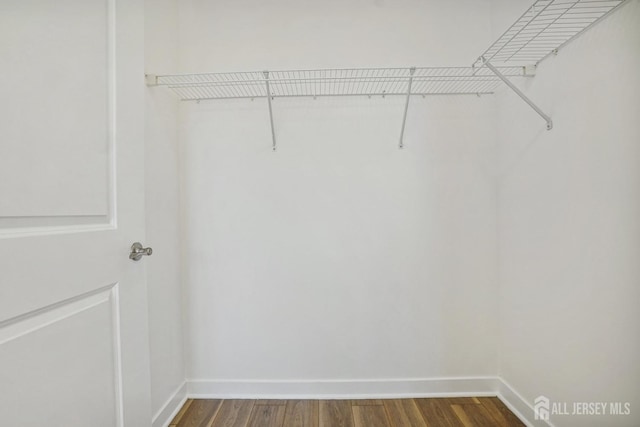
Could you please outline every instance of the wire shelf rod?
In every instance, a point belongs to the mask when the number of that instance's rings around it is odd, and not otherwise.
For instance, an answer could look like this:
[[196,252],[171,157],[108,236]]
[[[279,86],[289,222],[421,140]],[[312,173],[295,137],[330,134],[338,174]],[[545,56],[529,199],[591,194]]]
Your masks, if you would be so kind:
[[[407,93],[386,93],[384,94],[375,94],[371,95],[363,94],[345,94],[335,95],[331,94],[319,95],[295,95],[271,97],[274,98],[312,98],[347,97],[405,97]],[[412,93],[411,97],[424,97],[439,96],[474,96],[491,95],[495,94],[495,91],[472,91],[470,92],[457,92],[453,93],[449,92],[433,93],[434,92],[416,93]],[[264,94],[259,96],[245,96],[239,97],[235,96],[227,97],[210,97],[212,98],[202,97],[200,98],[196,97],[182,100],[186,102],[211,101],[221,100],[248,99],[262,99],[267,97]]]

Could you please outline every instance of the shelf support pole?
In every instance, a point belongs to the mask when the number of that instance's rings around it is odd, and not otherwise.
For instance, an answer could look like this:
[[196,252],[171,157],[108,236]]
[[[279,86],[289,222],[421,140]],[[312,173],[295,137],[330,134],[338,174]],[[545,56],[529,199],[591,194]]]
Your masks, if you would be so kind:
[[413,78],[416,68],[412,67],[409,71],[410,73],[407,90],[407,93],[405,103],[402,123],[399,142],[399,150],[404,148],[403,140],[404,134],[407,115],[409,104],[411,93],[412,84]]
[[272,150],[276,152],[276,139],[273,119],[272,106],[272,99],[270,90],[269,77],[269,71],[265,71],[263,72],[265,79],[266,88],[266,92],[268,103],[268,108],[270,121],[272,141]]
[[547,130],[551,130],[553,127],[553,123],[551,117],[546,114],[530,99],[487,60],[483,57],[481,57],[482,64],[486,66],[511,89],[524,101],[539,115],[546,121],[547,125]]

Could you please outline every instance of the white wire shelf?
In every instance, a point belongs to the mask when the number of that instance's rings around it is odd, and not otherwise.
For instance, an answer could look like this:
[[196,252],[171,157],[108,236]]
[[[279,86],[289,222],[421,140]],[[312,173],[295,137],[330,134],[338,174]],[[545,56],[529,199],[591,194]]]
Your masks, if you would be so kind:
[[546,122],[548,131],[553,128],[552,118],[534,103],[526,94],[510,81],[509,77],[529,77],[535,74],[533,66],[562,47],[628,0],[536,0],[531,7],[488,48],[471,67],[371,68],[298,70],[167,75],[147,75],[147,84],[151,86],[166,86],[177,94],[181,100],[196,100],[253,98],[266,98],[271,129],[272,149],[276,150],[276,135],[273,116],[272,99],[279,97],[365,96],[405,96],[405,101],[398,146],[402,149],[408,107],[412,96],[443,95],[475,95],[492,94],[502,82],[531,107]]
[[[166,86],[176,93],[182,100],[196,100],[246,98],[267,98],[267,86],[272,97],[370,96],[419,95],[425,96],[429,95],[492,94],[502,82],[492,71],[485,68],[459,67],[432,67],[430,68],[384,68],[293,70],[262,72],[213,73],[152,76],[151,84]],[[521,77],[525,75],[523,67],[514,66],[510,67],[500,67],[500,71],[507,77]]]
[[623,4],[627,0],[537,0],[514,24],[505,31],[503,35],[486,50],[481,57],[495,64],[536,64],[572,40],[588,28]]

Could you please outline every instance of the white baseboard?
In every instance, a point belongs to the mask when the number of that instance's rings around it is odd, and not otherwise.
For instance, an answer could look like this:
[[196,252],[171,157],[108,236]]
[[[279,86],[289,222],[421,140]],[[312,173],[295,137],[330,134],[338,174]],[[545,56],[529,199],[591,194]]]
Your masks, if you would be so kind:
[[169,398],[158,412],[154,416],[152,422],[152,427],[167,427],[183,405],[187,399],[187,383],[183,382]]
[[550,422],[534,419],[534,409],[516,390],[500,377],[479,377],[384,379],[360,380],[205,380],[191,379],[181,384],[153,418],[153,427],[167,427],[188,398],[247,399],[371,399],[394,398],[450,397],[496,396],[517,416],[529,427],[554,427]]
[[528,402],[512,387],[504,380],[500,378],[497,378],[498,384],[497,394],[499,399],[524,423],[529,427],[555,427],[550,422],[541,420],[536,420],[534,416],[534,407]]
[[187,393],[190,398],[206,398],[285,399],[360,399],[428,397],[479,396],[496,396],[499,380],[495,377],[455,377],[453,378],[394,379],[357,380],[199,380],[193,379],[187,381]]

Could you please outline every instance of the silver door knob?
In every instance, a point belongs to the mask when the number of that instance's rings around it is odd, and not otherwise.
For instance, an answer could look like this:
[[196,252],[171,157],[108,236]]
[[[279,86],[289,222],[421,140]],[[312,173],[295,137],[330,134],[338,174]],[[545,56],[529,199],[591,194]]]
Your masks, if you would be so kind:
[[135,242],[131,247],[131,251],[129,257],[130,259],[134,261],[138,261],[144,256],[148,256],[152,255],[153,251],[151,247],[145,248],[143,246],[140,242]]

